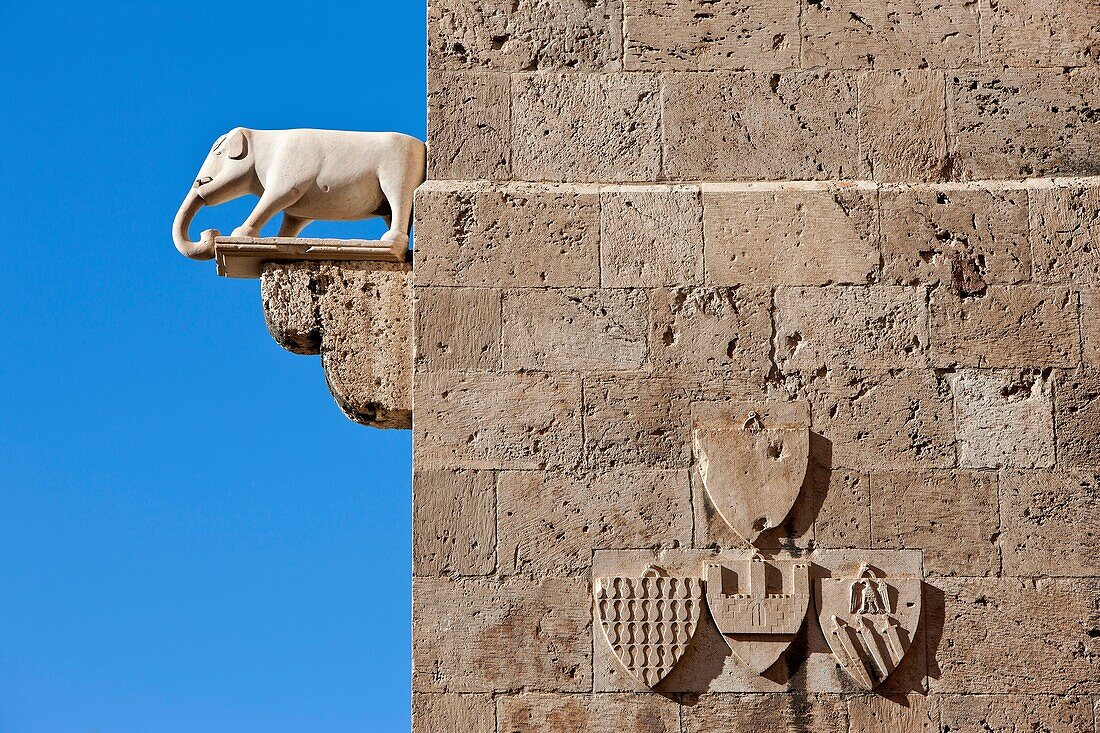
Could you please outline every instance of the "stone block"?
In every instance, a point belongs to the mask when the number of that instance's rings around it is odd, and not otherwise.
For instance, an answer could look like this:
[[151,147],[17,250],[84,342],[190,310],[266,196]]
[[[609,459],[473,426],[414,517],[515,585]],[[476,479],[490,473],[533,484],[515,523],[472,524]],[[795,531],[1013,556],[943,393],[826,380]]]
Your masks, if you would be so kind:
[[653,181],[659,177],[661,162],[661,102],[659,81],[656,75],[636,73],[632,74],[524,74],[513,77],[513,172],[517,179],[534,181]]
[[488,695],[426,694],[415,693],[412,698],[412,733],[496,733],[494,698]]
[[886,282],[906,285],[943,284],[959,295],[983,294],[990,283],[1009,284],[1027,281],[1031,273],[1031,251],[1028,240],[1028,192],[1018,188],[994,188],[973,184],[947,184],[934,187],[921,187],[882,191],[880,196],[882,215],[883,278]]
[[1095,4],[1088,0],[1060,0],[1054,3],[1047,0],[980,0],[983,23],[983,52],[987,62],[1010,67],[1036,66],[1041,67],[1068,67],[1089,65],[1100,59],[1100,26],[1097,22]]
[[[864,548],[871,547],[870,483],[867,473],[848,469],[828,467],[829,457],[821,456],[817,460],[824,460],[827,465],[811,466],[808,486],[802,489],[808,496],[817,498],[813,505],[819,506],[814,524],[815,547],[828,549],[841,548]],[[822,438],[811,442],[811,450],[815,449],[815,442],[821,444],[817,451],[831,451],[831,446]]]
[[414,430],[414,461],[418,469],[450,468],[539,470],[548,467],[570,467],[579,463],[581,456],[580,380],[576,377],[541,373],[492,375],[488,374],[467,375],[447,372],[427,374],[417,379],[417,420]]
[[771,307],[771,292],[765,288],[744,286],[736,288],[687,288],[650,290],[649,305],[651,359],[654,369],[663,374],[679,376],[704,375],[732,375],[760,382],[770,371]]
[[1100,126],[1095,122],[1100,84],[1098,67],[1064,70],[1047,69],[1035,70],[1009,69],[954,72],[948,76],[949,130],[953,177],[961,180],[1050,176],[1095,175],[1100,172],[1100,161],[1094,153],[1100,143]]
[[583,289],[528,289],[505,292],[503,302],[502,356],[505,369],[553,371],[637,371],[648,367],[648,306],[646,292],[641,290]]
[[695,704],[683,708],[683,733],[712,733],[719,730],[725,733],[754,733],[758,731],[794,731],[799,729],[819,733],[848,733],[848,717],[844,700],[840,695],[823,695],[802,693],[797,695],[773,694],[754,695],[710,694],[700,696]]
[[266,264],[261,276],[261,293],[266,321],[275,340],[296,353],[320,353],[327,384],[338,406],[349,419],[371,427],[407,429],[411,424],[412,390],[412,266],[380,262],[352,262],[337,264],[316,263]]
[[429,368],[434,371],[489,371],[500,369],[501,290],[474,288],[420,287],[415,290],[416,302],[416,350],[415,363],[418,368]]
[[1001,570],[997,541],[999,528],[997,476],[990,472],[941,471],[914,472],[874,472],[870,478],[872,547],[876,549],[923,549],[925,573],[970,576],[995,575]]
[[1100,576],[1100,472],[1090,470],[1026,471],[1002,471],[1000,478],[1002,527],[1001,542],[1005,576],[1038,576],[1050,574],[1061,576]]
[[619,694],[571,695],[522,694],[514,696],[502,696],[498,698],[499,733],[638,733],[680,733],[678,701],[651,694]]
[[1082,358],[1085,365],[1091,367],[1100,367],[1100,319],[1090,317],[1100,309],[1100,289],[1094,288],[1084,288],[1078,293],[1081,316],[1082,344]]
[[1054,413],[1057,442],[1057,461],[1060,466],[1092,467],[1100,465],[1100,442],[1096,439],[1100,431],[1100,371],[1090,368],[1058,374],[1055,394]]
[[413,578],[413,692],[446,692],[469,693],[517,690],[579,692],[591,689],[591,592],[587,579],[557,578],[533,581],[514,576],[505,580]]
[[699,188],[684,186],[641,186],[635,187],[608,187],[601,191],[602,230],[601,247],[601,284],[605,287],[664,287],[702,284],[703,278],[703,258],[702,205]]
[[505,180],[511,176],[511,85],[509,75],[500,73],[431,71],[428,75],[428,140],[427,175],[430,180],[474,180],[478,179]]
[[692,529],[688,470],[665,470],[643,467],[581,474],[561,475],[544,472],[503,472],[500,477],[498,515],[499,529],[499,562],[503,573],[575,575],[587,574],[595,549],[685,547],[690,546]]
[[862,172],[863,177],[881,181],[934,181],[946,177],[948,165],[944,72],[924,69],[910,69],[901,71],[874,71],[861,76],[859,84],[860,144]]
[[429,470],[415,472],[413,486],[413,575],[482,575],[492,573],[495,567],[496,533],[496,479],[492,472]]
[[1031,190],[1031,239],[1034,262],[1034,277],[1037,282],[1052,284],[1069,283],[1091,286],[1100,285],[1100,212],[1100,185],[1092,184],[1064,186],[1040,186]]
[[430,69],[476,69],[506,71],[525,71],[567,69],[588,71],[617,68],[621,58],[621,5],[613,0],[431,0],[428,4],[428,63]]
[[753,386],[736,380],[679,378],[674,376],[621,375],[584,379],[584,409],[585,464],[591,468],[645,464],[669,468],[687,467],[691,461],[691,401],[701,399],[728,399],[731,395],[763,394],[763,384]]
[[1051,467],[1054,461],[1054,441],[1050,383],[1041,373],[1025,370],[1020,372],[964,370],[953,375],[950,382],[954,399],[959,465],[965,468],[998,468],[1007,467],[1028,468]]
[[799,26],[800,4],[794,0],[715,0],[706,4],[682,2],[677,0],[626,0],[624,12],[624,61],[627,69],[643,69],[659,71],[680,70],[756,69],[763,70],[796,68],[799,64],[800,33]]
[[664,167],[667,178],[685,180],[793,180],[854,178],[858,175],[857,90],[854,78],[845,74],[791,71],[780,73],[728,72],[701,73],[679,72],[664,75]]
[[802,16],[803,37],[802,62],[805,67],[897,69],[918,68],[958,68],[979,64],[979,14],[976,2],[940,2],[936,0],[914,0],[905,4],[865,3],[858,0],[825,0],[808,2]]
[[874,189],[793,186],[763,187],[751,185],[727,186],[704,186],[703,226],[706,243],[706,270],[708,283],[719,285],[793,285],[860,284],[872,281],[879,267],[877,193]]
[[988,694],[1096,694],[1100,689],[1100,652],[1094,630],[1100,627],[1100,579],[1004,578],[929,578],[932,588],[925,595],[942,596],[942,602],[929,603],[927,623],[936,633],[929,638],[939,640],[928,650],[938,669],[930,673],[933,692]]
[[1019,733],[1025,731],[1040,733],[1093,733],[1092,704],[1088,698],[1039,695],[945,695],[936,699],[941,721],[941,730],[956,733]]
[[948,733],[939,726],[939,709],[926,695],[912,694],[903,696],[888,696],[871,695],[850,698],[848,708],[850,723],[849,733]]
[[929,468],[949,468],[955,465],[955,437],[952,416],[952,401],[948,386],[933,373],[921,371],[892,371],[885,373],[851,371],[838,369],[826,370],[823,376],[809,379],[804,389],[811,402],[812,431],[826,440],[830,466],[866,470],[881,470],[884,465],[900,469]]
[[992,285],[980,297],[961,297],[956,293],[938,289],[932,293],[930,304],[932,357],[934,365],[945,367],[975,367],[998,368],[1037,366],[1075,366],[1081,362],[1076,293],[1066,288],[1025,285],[1004,286]]
[[812,371],[843,364],[868,364],[877,369],[902,368],[924,368],[927,363],[927,329],[926,294],[923,288],[892,286],[868,287],[795,288],[781,287],[775,290],[775,358],[782,369]]
[[598,191],[590,188],[512,185],[489,189],[457,183],[427,182],[418,190],[416,208],[416,285],[455,285],[501,287],[598,286],[599,280],[600,209]]

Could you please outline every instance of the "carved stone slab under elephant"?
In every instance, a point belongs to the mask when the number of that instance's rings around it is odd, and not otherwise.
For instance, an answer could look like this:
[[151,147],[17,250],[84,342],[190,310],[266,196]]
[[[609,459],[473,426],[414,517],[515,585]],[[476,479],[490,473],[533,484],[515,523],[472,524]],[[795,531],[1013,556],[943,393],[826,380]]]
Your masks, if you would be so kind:
[[190,239],[189,228],[196,213],[204,206],[214,206],[252,193],[260,199],[245,221],[231,233],[235,237],[259,237],[261,228],[279,212],[284,213],[278,237],[295,237],[313,220],[351,221],[381,216],[389,226],[381,241],[407,243],[415,189],[425,180],[426,147],[422,141],[404,134],[303,129],[281,130],[255,130],[239,127],[217,138],[176,216],[173,226],[173,240],[178,250],[189,258],[202,260],[214,257],[215,230],[206,230],[198,243]]

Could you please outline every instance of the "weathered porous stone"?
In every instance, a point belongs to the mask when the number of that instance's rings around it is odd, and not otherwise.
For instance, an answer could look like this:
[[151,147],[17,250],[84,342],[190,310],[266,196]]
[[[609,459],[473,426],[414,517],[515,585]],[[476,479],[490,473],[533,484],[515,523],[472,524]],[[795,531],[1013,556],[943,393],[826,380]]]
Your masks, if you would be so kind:
[[661,162],[661,99],[657,75],[637,74],[524,74],[513,78],[513,172],[518,179],[533,181],[652,181],[658,178]]
[[413,490],[413,575],[483,575],[493,572],[495,565],[496,535],[496,478],[492,472],[425,470],[414,473]]
[[581,455],[580,379],[574,376],[539,373],[525,374],[464,374],[441,372],[424,375],[417,380],[417,422],[414,428],[414,463],[419,469],[447,468],[540,470],[549,467],[570,467],[579,463]]
[[1042,176],[1095,175],[1100,172],[1100,160],[1092,153],[1100,143],[1100,125],[1096,124],[1099,67],[1065,70],[1055,69],[1029,70],[1005,69],[954,72],[948,76],[948,96],[953,175],[964,180]]
[[1092,286],[1100,285],[1100,248],[1095,243],[1100,240],[1100,186],[1091,182],[1087,185],[1036,187],[1031,189],[1031,239],[1034,262],[1034,274],[1036,281],[1050,284],[1069,283]]
[[418,368],[429,366],[435,370],[470,371],[486,371],[500,369],[501,292],[495,289],[467,288],[423,287],[417,289],[416,348],[415,362]]
[[720,400],[734,395],[763,394],[762,385],[753,387],[741,381],[669,376],[654,377],[624,374],[620,376],[590,377],[584,381],[584,419],[585,463],[591,468],[645,464],[670,468],[687,467],[691,461],[691,402],[695,400]]
[[529,694],[498,697],[499,733],[633,733],[680,733],[678,702],[656,695],[618,694],[574,695]]
[[980,576],[997,574],[1000,569],[1000,558],[996,542],[999,529],[997,476],[991,472],[924,471],[920,472],[875,472],[870,476],[872,547],[876,549],[922,549],[924,554],[924,571],[929,574]]
[[1041,733],[1090,733],[1093,729],[1091,700],[1073,695],[1068,697],[1041,695],[945,695],[936,699],[940,718],[940,730],[955,733],[1021,733],[1026,730]]
[[648,308],[646,292],[641,290],[581,289],[529,289],[505,292],[503,304],[502,348],[504,368],[510,370],[522,369],[552,371],[638,371],[648,366]]
[[416,209],[416,285],[453,285],[505,287],[597,286],[599,282],[599,253],[600,223],[599,194],[595,189],[513,185],[492,189],[473,187],[468,190],[463,184],[451,182],[426,183],[418,190]]
[[587,573],[595,549],[682,547],[690,546],[692,530],[688,472],[684,470],[663,470],[640,466],[634,468],[577,475],[553,475],[542,472],[503,472],[500,479],[498,508],[500,561],[504,573],[575,575]]
[[[862,548],[871,547],[871,508],[869,477],[865,472],[839,468],[830,468],[827,464],[831,456],[815,456],[812,452],[810,473],[800,502],[809,502],[816,511],[814,522],[814,532],[815,546],[821,548]],[[831,454],[831,447],[819,438],[815,438],[811,445],[811,450],[826,450]],[[818,463],[815,467],[815,460],[824,461],[825,465]]]
[[591,689],[591,607],[589,583],[586,579],[550,578],[538,582],[515,577],[499,581],[487,579],[416,578],[413,582],[413,692],[485,692],[519,690],[578,692]]
[[948,167],[945,96],[945,77],[942,71],[912,69],[900,71],[875,71],[860,77],[859,94],[861,172],[866,177],[882,181],[931,181],[945,178]]
[[651,360],[655,369],[670,376],[715,375],[730,375],[761,381],[770,369],[771,295],[767,289],[747,286],[735,288],[680,288],[651,290],[649,296],[649,312]]
[[702,73],[683,72],[664,75],[664,167],[667,178],[694,180],[775,180],[842,179],[855,177],[858,168],[856,84],[854,78],[843,74],[793,71],[780,73],[726,72]]
[[1001,542],[1005,575],[1018,576],[1100,576],[1100,471],[1092,470],[1057,470],[1003,471],[1000,476],[1001,506]]
[[641,186],[635,187],[608,187],[601,190],[602,233],[601,244],[601,284],[605,287],[657,287],[701,284],[703,280],[703,238],[702,223],[703,211],[699,188],[683,186]]
[[503,180],[511,176],[511,82],[508,74],[432,71],[428,74],[428,134],[431,144],[428,149],[427,168],[429,179]]
[[712,694],[700,696],[696,704],[683,707],[683,733],[711,733],[718,730],[727,733],[753,733],[757,731],[775,731],[804,729],[822,733],[848,733],[848,716],[843,699],[837,696],[815,695],[751,695]]
[[1100,627],[1100,579],[1003,578],[932,578],[933,594],[942,593],[942,611],[936,611],[937,603],[930,604],[931,614],[927,622],[934,628],[942,626],[937,649],[930,650],[938,665],[938,674],[931,674],[932,691],[963,694],[1012,694],[1016,693],[1095,694],[1100,688],[1100,654],[1096,632]]
[[432,0],[428,5],[428,68],[460,69],[465,68],[506,71],[527,71],[561,69],[595,70],[616,68],[621,57],[621,5],[613,0],[487,0]]
[[980,297],[962,297],[957,293],[941,288],[932,293],[930,305],[932,357],[934,365],[944,367],[980,367],[1073,366],[1080,363],[1080,339],[1077,322],[1076,294],[1066,288],[1025,285],[991,286]]
[[939,711],[934,701],[930,701],[926,695],[912,694],[902,697],[873,695],[850,698],[848,709],[850,720],[849,733],[949,733],[939,726]]
[[1100,440],[1096,439],[1100,431],[1100,372],[1093,369],[1083,369],[1078,371],[1062,373],[1058,376],[1055,400],[1055,416],[1058,462],[1063,466],[1079,466],[1083,467],[1100,466]]
[[877,191],[857,188],[808,189],[802,186],[784,186],[780,188],[710,185],[703,188],[703,224],[706,242],[706,269],[708,282],[720,285],[792,285],[863,284],[872,280],[879,266]]
[[1096,6],[1089,0],[1061,0],[1055,3],[1044,0],[980,0],[983,23],[983,53],[991,63],[1011,67],[1029,66],[1050,67],[1067,67],[1088,65],[1100,60],[1100,27],[1096,19]]
[[1081,320],[1082,342],[1082,358],[1085,365],[1091,367],[1100,367],[1100,319],[1093,318],[1086,315],[1100,312],[1100,288],[1085,288],[1078,292],[1080,311],[1082,315]]
[[967,468],[993,468],[1010,467],[1029,468],[1050,467],[1054,461],[1054,442],[1050,383],[1042,373],[1026,370],[1020,372],[965,370],[951,376],[950,383],[954,397],[959,466]]
[[494,699],[491,695],[426,694],[414,693],[412,703],[412,733],[496,733]]
[[864,3],[857,0],[823,0],[808,2],[804,7],[802,22],[804,33],[802,55],[803,65],[808,67],[897,69],[956,68],[974,65],[979,61],[979,14],[976,2],[939,2],[935,0],[914,0],[898,6],[881,3]]
[[1009,284],[1027,281],[1030,276],[1031,254],[1028,239],[1028,191],[1016,188],[997,189],[977,186],[948,185],[888,190],[881,192],[882,223],[883,279],[887,282],[909,285],[942,284],[948,290],[960,296],[983,295],[990,283]]
[[338,406],[350,419],[372,427],[408,429],[411,425],[412,403],[411,265],[375,262],[329,264],[321,263],[266,264],[261,279],[261,294],[268,328],[277,342],[296,353],[320,353],[327,384]]
[[952,403],[949,385],[932,373],[915,371],[863,372],[837,369],[809,379],[804,389],[811,402],[812,431],[827,441],[831,466],[876,471],[885,466],[896,468],[949,468],[955,465],[955,433],[952,418]]
[[676,0],[625,0],[625,63],[627,69],[678,70],[754,69],[765,70],[795,68],[799,65],[799,3],[793,0],[713,0],[704,4],[680,2]]
[[775,358],[782,369],[810,371],[848,364],[869,364],[878,369],[895,368],[921,368],[927,364],[927,316],[924,289],[898,286],[873,287],[795,288],[782,287],[775,290]]

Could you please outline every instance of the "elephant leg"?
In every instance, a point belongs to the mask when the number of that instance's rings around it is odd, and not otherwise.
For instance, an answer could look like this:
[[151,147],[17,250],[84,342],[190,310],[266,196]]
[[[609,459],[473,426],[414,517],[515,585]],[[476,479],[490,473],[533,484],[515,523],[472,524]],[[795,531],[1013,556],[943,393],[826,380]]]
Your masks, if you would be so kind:
[[409,230],[413,199],[417,185],[411,185],[407,182],[396,177],[392,178],[386,178],[380,180],[381,189],[390,207],[391,215],[387,218],[388,230],[382,237],[381,241],[403,241],[407,243],[409,238]]
[[289,237],[287,238],[297,237],[304,228],[314,220],[300,217],[290,215],[284,211],[282,217],[281,225],[276,237]]
[[243,224],[232,232],[233,237],[259,237],[262,227],[278,213],[284,209],[292,205],[301,197],[295,189],[290,192],[282,194],[274,194],[270,191],[265,191],[252,211]]

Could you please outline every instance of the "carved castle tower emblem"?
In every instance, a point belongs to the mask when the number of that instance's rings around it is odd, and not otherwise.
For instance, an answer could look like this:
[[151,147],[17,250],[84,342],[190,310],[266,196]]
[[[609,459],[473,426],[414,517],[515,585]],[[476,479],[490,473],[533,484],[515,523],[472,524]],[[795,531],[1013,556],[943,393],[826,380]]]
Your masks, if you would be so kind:
[[694,415],[693,444],[704,488],[723,519],[736,533],[750,544],[755,544],[761,534],[782,524],[798,497],[807,474],[809,453],[808,405],[797,403],[781,403],[759,408],[736,406],[699,407],[705,414]]
[[606,640],[619,662],[633,677],[647,687],[653,688],[670,673],[686,651],[697,629],[703,600],[702,581],[696,577],[670,577],[664,569],[650,565],[641,577],[618,577],[596,578],[594,590],[596,611]]
[[721,564],[709,564],[706,569],[706,595],[712,618],[736,656],[758,674],[762,674],[775,664],[800,630],[810,603],[809,563],[798,559],[768,560],[755,550],[738,568],[733,569]]
[[824,578],[819,581],[820,597],[818,603],[819,621],[826,640],[842,669],[864,689],[873,690],[888,678],[901,662],[911,644],[921,614],[921,578],[884,578],[865,563],[855,578]]

